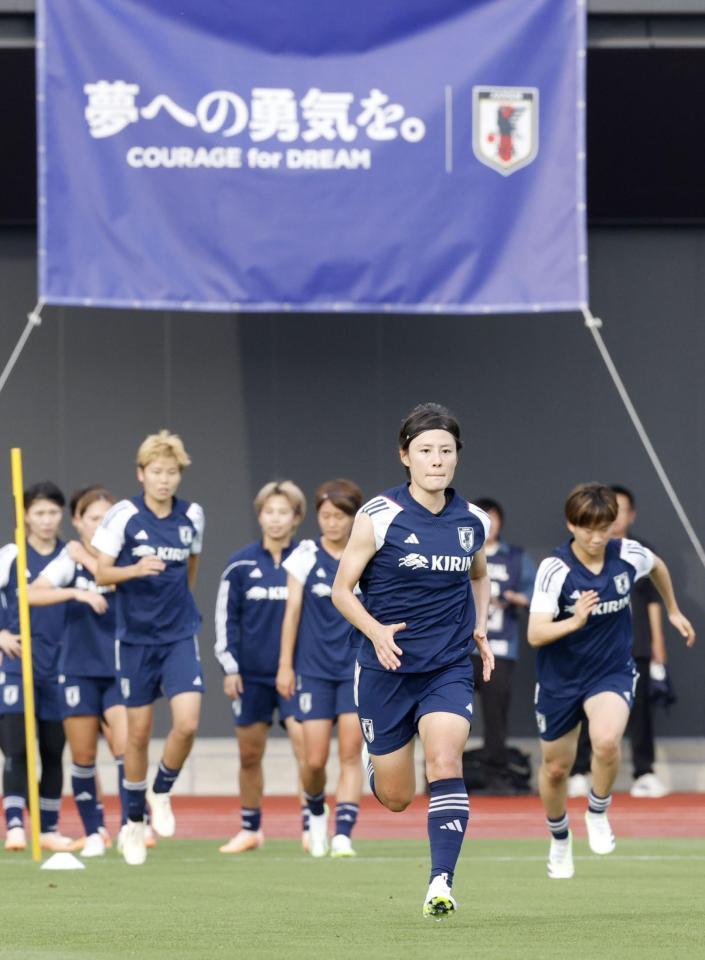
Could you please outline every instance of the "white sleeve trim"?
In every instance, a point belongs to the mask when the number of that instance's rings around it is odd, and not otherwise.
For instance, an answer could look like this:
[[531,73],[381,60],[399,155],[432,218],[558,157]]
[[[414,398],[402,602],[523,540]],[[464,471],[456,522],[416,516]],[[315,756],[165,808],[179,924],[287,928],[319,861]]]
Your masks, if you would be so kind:
[[284,561],[282,565],[287,571],[291,575],[302,584],[305,584],[308,576],[316,561],[316,554],[318,550],[316,543],[312,540],[305,540],[300,543]]
[[[230,582],[224,575],[220,582],[217,597],[215,615],[215,631],[216,635],[215,656],[226,674],[237,674],[239,670],[238,662],[228,649],[227,618]],[[232,568],[233,564],[226,573]]]
[[557,557],[549,557],[542,561],[537,572],[533,594],[530,606],[530,613],[549,613],[555,618],[559,612],[559,598],[566,578],[570,570],[569,566]]
[[42,570],[40,576],[47,578],[53,587],[58,588],[70,586],[74,578],[76,570],[76,565],[69,555],[68,548],[64,548],[61,553]]
[[16,544],[9,543],[0,549],[0,588],[6,587],[9,581],[11,568],[16,559],[18,550]]
[[136,506],[130,500],[122,500],[113,506],[106,514],[94,536],[91,545],[101,552],[113,558],[117,558],[125,542],[125,529],[128,522],[138,511]]
[[363,505],[358,512],[366,514],[372,521],[375,539],[376,551],[380,550],[385,541],[388,529],[393,521],[403,508],[388,498],[381,496],[377,496]]
[[196,533],[191,545],[191,555],[197,555],[202,552],[203,540],[205,525],[205,517],[203,509],[198,503],[191,503],[186,511],[186,515],[194,525]]
[[485,538],[485,542],[489,535],[491,520],[488,514],[483,510],[477,506],[471,503],[468,503],[468,510],[480,520],[483,526]]
[[622,538],[620,550],[620,558],[633,566],[636,572],[636,581],[650,574],[654,565],[655,557],[652,551],[637,541]]

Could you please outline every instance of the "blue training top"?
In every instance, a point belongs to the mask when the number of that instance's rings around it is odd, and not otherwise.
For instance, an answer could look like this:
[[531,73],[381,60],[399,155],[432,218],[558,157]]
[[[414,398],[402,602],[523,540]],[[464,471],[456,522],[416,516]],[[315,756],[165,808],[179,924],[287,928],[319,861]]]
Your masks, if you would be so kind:
[[295,673],[309,677],[337,681],[352,679],[354,674],[355,652],[348,643],[349,624],[333,605],[331,597],[333,583],[340,563],[321,546],[320,539],[302,541],[284,563],[285,570],[304,586],[303,601],[295,654]]
[[155,556],[165,562],[167,569],[155,576],[139,577],[117,584],[117,637],[122,643],[155,645],[168,644],[193,638],[200,627],[201,618],[188,585],[188,561],[190,556],[201,553],[204,525],[204,514],[200,505],[174,498],[171,511],[167,517],[159,518],[146,506],[142,495],[115,504],[106,514],[92,541],[96,549],[114,558],[118,567],[133,565],[146,556]]
[[614,539],[607,543],[602,570],[596,575],[582,564],[573,552],[570,541],[555,550],[553,555],[543,560],[539,567],[530,609],[532,613],[550,613],[558,622],[574,615],[576,601],[582,592],[593,590],[599,594],[599,601],[584,627],[554,642],[537,649],[537,678],[542,688],[560,697],[575,697],[595,682],[613,673],[624,673],[632,668],[632,638],[630,596],[634,583],[651,572],[654,562],[654,554],[636,540]]
[[[65,616],[65,605],[45,606],[30,609],[30,623],[33,671],[37,679],[56,679],[59,672],[60,639],[63,631]],[[19,634],[19,609],[17,597],[17,571],[16,567],[17,547],[11,543],[0,549],[0,602],[4,608],[3,627],[14,633]],[[57,541],[55,548],[49,555],[39,554],[31,545],[27,544],[27,559],[28,585],[45,571],[46,566],[60,554],[64,547],[63,542]],[[2,670],[8,674],[17,675],[22,673],[21,657],[12,658],[3,657]]]
[[[396,673],[428,672],[460,661],[469,655],[475,621],[475,609],[469,576],[473,555],[484,545],[491,521],[486,513],[448,488],[446,507],[438,514],[433,514],[414,499],[405,483],[376,497],[363,506],[360,512],[368,515],[373,522],[376,551],[360,577],[362,601],[370,614],[383,625],[406,622],[406,629],[395,634],[395,642],[403,650]],[[358,631],[354,631],[359,641],[358,660],[362,667],[383,670],[370,640]]]
[[239,673],[253,681],[271,685],[275,682],[280,652],[281,630],[288,593],[287,572],[283,564],[296,547],[295,541],[282,551],[282,563],[276,564],[271,553],[258,541],[243,548],[231,556],[221,577],[216,604],[215,623],[216,636],[215,655],[227,675]]
[[62,637],[59,672],[69,676],[107,678],[115,676],[116,608],[116,596],[113,586],[98,586],[91,572],[69,556],[68,549],[64,549],[41,573],[56,588],[74,587],[79,590],[102,594],[109,605],[105,614],[97,614],[89,605],[71,599],[65,604],[66,616]]

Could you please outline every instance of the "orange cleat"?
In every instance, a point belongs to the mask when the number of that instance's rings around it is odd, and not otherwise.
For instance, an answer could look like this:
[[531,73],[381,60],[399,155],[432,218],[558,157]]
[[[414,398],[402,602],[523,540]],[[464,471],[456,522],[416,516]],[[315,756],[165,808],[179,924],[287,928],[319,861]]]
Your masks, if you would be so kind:
[[5,850],[14,852],[26,850],[27,844],[25,831],[23,827],[12,827],[7,830],[5,842]]
[[258,849],[264,845],[264,836],[261,830],[257,831],[239,830],[241,831],[225,844],[219,848],[219,852],[229,854],[236,854]]

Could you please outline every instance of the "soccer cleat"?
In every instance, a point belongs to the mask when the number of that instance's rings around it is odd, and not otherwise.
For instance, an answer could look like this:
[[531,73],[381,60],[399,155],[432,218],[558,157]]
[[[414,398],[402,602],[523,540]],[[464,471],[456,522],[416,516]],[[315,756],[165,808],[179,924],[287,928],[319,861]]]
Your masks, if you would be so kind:
[[630,792],[631,796],[637,798],[661,798],[668,795],[669,791],[665,784],[653,773],[646,773],[634,780]]
[[309,814],[309,854],[317,859],[326,856],[329,850],[328,833],[328,816],[327,811],[320,815]]
[[589,783],[585,774],[578,773],[569,777],[567,783],[567,794],[569,798],[583,797],[587,797],[589,790]]
[[112,839],[107,829],[103,826],[98,828],[98,833],[102,839],[105,847],[107,849],[111,848],[112,844]]
[[569,831],[568,837],[563,840],[552,838],[551,841],[547,866],[549,879],[571,879],[574,875],[574,867],[572,851],[572,833]]
[[157,841],[154,832],[152,828],[151,823],[145,821],[145,845],[147,849],[154,849],[157,845]]
[[353,849],[350,837],[343,834],[337,834],[332,838],[330,852],[330,856],[334,858],[351,858],[357,855],[355,850]]
[[606,814],[593,814],[588,810],[585,814],[589,845],[592,852],[599,855],[604,855],[612,853],[616,846],[616,841]]
[[23,827],[12,827],[7,830],[5,842],[5,851],[22,851],[26,850],[27,844],[25,831]]
[[122,836],[122,853],[125,860],[128,865],[143,865],[147,856],[147,852],[145,842],[145,823],[137,821],[128,821],[121,830]]
[[264,836],[262,830],[254,831],[246,830],[242,829],[230,840],[219,848],[219,852],[227,854],[236,854],[258,849],[264,845]]
[[309,830],[304,830],[306,831],[302,831],[301,842],[302,850],[307,853],[309,852],[310,840],[310,834]]
[[435,877],[431,882],[423,904],[423,916],[438,921],[448,919],[457,909],[457,904],[451,893],[450,888],[447,883],[447,873]]
[[104,856],[106,850],[106,846],[102,836],[97,832],[86,837],[81,851],[80,856],[84,858],[91,858]]
[[62,835],[56,831],[51,832],[40,833],[40,845],[41,849],[53,852],[68,852],[78,849],[82,845],[80,841],[75,841],[68,837]]
[[167,793],[155,793],[151,788],[147,793],[147,801],[150,807],[151,819],[151,824],[155,832],[162,837],[172,837],[175,832],[175,819],[171,807],[170,795]]

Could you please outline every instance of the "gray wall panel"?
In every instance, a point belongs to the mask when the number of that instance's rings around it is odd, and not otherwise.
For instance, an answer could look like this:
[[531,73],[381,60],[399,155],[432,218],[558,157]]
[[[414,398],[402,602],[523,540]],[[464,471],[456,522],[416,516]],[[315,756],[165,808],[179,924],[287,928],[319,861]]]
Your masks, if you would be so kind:
[[[507,535],[540,558],[565,536],[561,511],[566,492],[575,481],[597,478],[633,486],[639,499],[639,531],[658,546],[674,570],[684,608],[705,634],[704,575],[634,432],[581,318],[575,315],[500,317],[250,316],[170,314],[47,308],[43,325],[34,334],[0,401],[0,479],[9,493],[9,447],[16,442],[23,446],[28,478],[54,477],[68,489],[97,477],[123,496],[134,490],[134,452],[144,433],[165,425],[181,432],[194,461],[184,480],[183,493],[202,502],[207,510],[207,537],[197,597],[204,614],[202,644],[209,688],[202,730],[212,736],[229,730],[228,709],[220,693],[221,681],[211,657],[213,604],[220,570],[229,553],[256,534],[250,503],[258,487],[272,477],[291,475],[310,495],[318,482],[337,476],[352,476],[369,495],[402,479],[394,443],[400,417],[418,399],[440,399],[462,418],[466,441],[456,485],[467,496],[496,495],[508,512]],[[702,276],[705,230],[596,230],[591,237],[592,309],[606,320],[603,333],[627,385],[698,531],[705,528],[701,491],[705,467],[702,438],[705,415],[702,318],[705,307]],[[34,237],[30,231],[0,231],[0,363],[4,363],[34,301]],[[661,734],[703,735],[702,681],[705,670],[705,642],[688,654],[671,634],[673,672],[681,700],[668,717],[658,717]],[[532,652],[524,648],[512,711],[513,734],[532,734]],[[0,514],[0,539],[13,533],[8,494]],[[302,531],[314,533],[314,518],[309,514]]]

